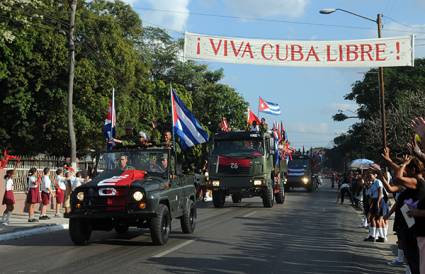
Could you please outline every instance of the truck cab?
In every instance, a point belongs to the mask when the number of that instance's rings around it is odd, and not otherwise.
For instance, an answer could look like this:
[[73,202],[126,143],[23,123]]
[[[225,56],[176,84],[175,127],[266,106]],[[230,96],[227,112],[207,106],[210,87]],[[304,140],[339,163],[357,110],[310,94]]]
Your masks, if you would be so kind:
[[310,157],[304,155],[294,156],[293,155],[293,159],[289,160],[288,164],[287,181],[285,187],[288,192],[290,188],[301,187],[305,188],[309,192],[313,191],[314,187],[313,177],[312,170],[312,161]]
[[240,203],[243,198],[258,196],[262,198],[264,207],[272,207],[274,202],[274,196],[279,196],[275,199],[283,204],[283,188],[282,181],[275,179],[273,152],[271,149],[272,139],[270,134],[244,131],[237,131],[233,132],[223,132],[216,134],[213,138],[213,148],[209,158],[209,164],[208,169],[209,177],[207,188],[212,190],[214,207],[220,208],[224,206],[225,202],[225,197],[231,195],[233,203]]

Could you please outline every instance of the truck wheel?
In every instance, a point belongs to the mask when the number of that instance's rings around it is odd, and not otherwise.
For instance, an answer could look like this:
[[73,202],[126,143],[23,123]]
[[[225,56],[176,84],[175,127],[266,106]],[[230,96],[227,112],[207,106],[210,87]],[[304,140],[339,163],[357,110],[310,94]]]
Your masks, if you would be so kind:
[[157,216],[151,219],[150,224],[151,239],[155,245],[164,245],[168,240],[171,229],[171,219],[168,208],[167,206],[163,204],[159,204],[158,209]]
[[238,193],[236,194],[232,194],[232,199],[233,203],[241,203],[242,199],[242,195]]
[[225,195],[223,191],[217,190],[219,191],[213,191],[213,201],[214,207],[219,208],[223,208],[225,203]]
[[114,227],[117,234],[123,234],[128,232],[129,228],[130,227],[126,224],[116,224],[115,227]]
[[82,218],[70,218],[69,225],[69,229],[70,237],[72,241],[75,245],[87,245],[89,241],[91,234],[92,230],[91,226],[88,221]]
[[283,192],[281,188],[279,192],[275,194],[275,199],[277,204],[283,204],[285,200],[284,190]]
[[273,207],[274,200],[273,196],[273,192],[272,188],[266,188],[264,191],[262,199],[263,199],[263,206],[267,208],[269,208]]
[[181,218],[181,226],[183,233],[188,234],[190,234],[194,232],[196,224],[196,217],[197,215],[195,203],[191,200],[189,201],[188,206],[184,212],[183,216]]

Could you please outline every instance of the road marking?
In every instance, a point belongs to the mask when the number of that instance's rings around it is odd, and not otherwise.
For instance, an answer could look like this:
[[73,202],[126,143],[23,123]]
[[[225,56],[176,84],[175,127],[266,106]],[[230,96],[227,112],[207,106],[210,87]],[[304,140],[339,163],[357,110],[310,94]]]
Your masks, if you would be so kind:
[[249,217],[255,214],[257,212],[255,211],[248,213],[241,217],[245,218]]
[[153,256],[151,257],[156,258],[160,258],[165,256],[177,250],[194,242],[196,240],[189,240],[187,241],[182,243],[168,250],[166,250],[160,253]]

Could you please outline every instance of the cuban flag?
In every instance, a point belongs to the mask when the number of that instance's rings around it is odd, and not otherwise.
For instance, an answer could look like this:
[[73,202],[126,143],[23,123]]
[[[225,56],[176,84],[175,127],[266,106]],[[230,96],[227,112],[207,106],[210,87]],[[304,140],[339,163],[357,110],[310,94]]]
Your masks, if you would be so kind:
[[280,107],[278,104],[270,102],[264,101],[260,96],[259,99],[259,111],[262,112],[273,115],[279,115],[281,114]]
[[109,103],[108,111],[104,124],[104,129],[103,127],[104,134],[107,144],[107,151],[111,151],[113,146],[115,145],[113,141],[113,139],[115,136],[116,116],[115,109],[114,92],[114,88],[112,91],[112,99]]
[[195,145],[207,142],[209,137],[206,131],[202,127],[198,121],[188,109],[176,94],[174,90],[171,89],[171,97],[173,125],[173,133],[180,137],[180,144],[184,150]]

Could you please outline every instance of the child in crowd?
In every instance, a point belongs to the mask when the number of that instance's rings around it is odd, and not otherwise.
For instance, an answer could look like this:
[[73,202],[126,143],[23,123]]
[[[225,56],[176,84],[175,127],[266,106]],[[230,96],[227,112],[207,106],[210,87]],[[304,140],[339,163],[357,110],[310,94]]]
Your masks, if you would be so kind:
[[82,185],[83,180],[81,171],[78,171],[74,177],[72,177],[71,182],[72,191],[73,191],[78,187]]
[[5,177],[4,175],[5,185],[5,191],[2,203],[2,204],[7,206],[4,212],[2,217],[2,221],[3,225],[9,225],[9,221],[10,217],[11,214],[14,209],[15,199],[14,200],[13,186],[13,182],[14,170],[7,170]]
[[29,217],[28,222],[38,222],[38,220],[34,218],[36,204],[40,203],[40,196],[39,189],[40,179],[41,179],[40,175],[35,167],[34,167],[29,170],[28,177],[28,189],[26,201],[28,205],[28,209]]
[[46,167],[43,171],[43,175],[41,185],[41,197],[42,203],[41,214],[39,218],[41,220],[46,220],[51,218],[47,215],[47,208],[50,203],[50,199],[52,195],[53,194],[51,181],[49,176],[50,174],[50,169]]
[[71,183],[72,177],[72,173],[67,170],[65,172],[65,187],[66,185],[65,197],[64,201],[65,213],[70,213],[71,206],[70,203],[70,196],[72,192],[72,187]]
[[65,194],[66,190],[66,186],[65,177],[61,176],[63,175],[63,170],[59,167],[56,171],[55,183],[56,195],[56,200],[55,217],[59,217],[61,209],[64,203]]

